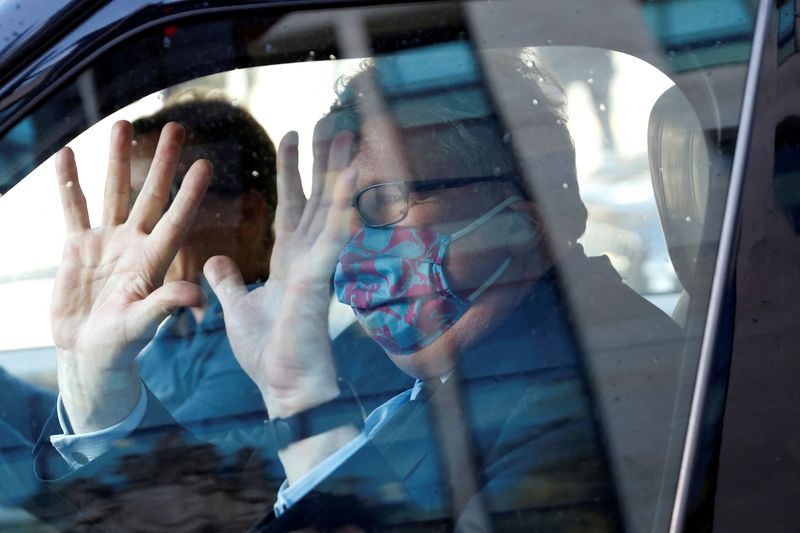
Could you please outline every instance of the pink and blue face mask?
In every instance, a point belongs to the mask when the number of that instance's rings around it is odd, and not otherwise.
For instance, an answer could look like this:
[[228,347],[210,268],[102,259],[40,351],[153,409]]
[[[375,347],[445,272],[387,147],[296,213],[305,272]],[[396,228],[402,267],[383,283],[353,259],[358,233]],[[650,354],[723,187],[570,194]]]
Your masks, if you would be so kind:
[[515,196],[508,198],[462,229],[450,235],[428,229],[398,226],[386,228],[363,227],[351,236],[340,255],[334,278],[334,285],[339,301],[352,307],[360,323],[368,335],[389,353],[400,355],[411,354],[427,346],[443,335],[466,311],[472,302],[494,283],[509,266],[511,259],[507,258],[483,284],[468,296],[464,297],[453,291],[448,283],[443,266],[446,253],[450,244],[470,233],[509,206],[523,198]]

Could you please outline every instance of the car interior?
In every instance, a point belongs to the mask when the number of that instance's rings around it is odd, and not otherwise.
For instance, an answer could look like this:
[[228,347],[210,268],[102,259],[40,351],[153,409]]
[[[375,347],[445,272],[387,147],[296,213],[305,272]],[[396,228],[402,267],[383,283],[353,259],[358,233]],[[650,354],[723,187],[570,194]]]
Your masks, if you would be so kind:
[[[90,205],[101,198],[108,132],[117,119],[135,120],[200,92],[208,98],[221,99],[250,111],[276,144],[289,129],[300,131],[300,167],[310,170],[314,163],[311,141],[315,124],[335,99],[337,83],[356,72],[365,58],[391,56],[407,48],[425,52],[456,42],[479,48],[516,49],[530,54],[546,74],[552,91],[564,93],[576,152],[580,193],[590,213],[585,234],[579,242],[590,256],[607,256],[626,284],[673,319],[683,330],[679,352],[672,361],[634,360],[611,350],[587,355],[587,364],[620,491],[624,513],[632,531],[662,531],[669,521],[699,349],[738,119],[734,116],[742,95],[723,91],[709,73],[729,81],[743,78],[743,62],[734,59],[718,68],[712,63],[683,67],[673,54],[649,36],[622,41],[611,31],[566,37],[546,28],[558,26],[559,10],[532,18],[528,28],[505,31],[522,3],[509,2],[495,9],[476,3],[251,13],[181,19],[135,31],[89,61],[65,83],[60,84],[10,130],[0,134],[0,228],[0,249],[5,260],[0,268],[0,323],[13,326],[0,331],[0,365],[16,376],[55,391],[57,385],[48,313],[53,277],[58,266],[63,229],[53,179],[53,154],[64,145],[73,146]],[[329,326],[333,339],[355,321],[351,311],[332,299]],[[525,125],[514,124],[513,107],[498,100],[498,113],[509,120],[510,132]],[[491,64],[482,66],[486,91],[492,92]],[[21,519],[9,508],[6,519],[0,511],[0,526]],[[457,66],[453,66],[451,81],[457,86]]]

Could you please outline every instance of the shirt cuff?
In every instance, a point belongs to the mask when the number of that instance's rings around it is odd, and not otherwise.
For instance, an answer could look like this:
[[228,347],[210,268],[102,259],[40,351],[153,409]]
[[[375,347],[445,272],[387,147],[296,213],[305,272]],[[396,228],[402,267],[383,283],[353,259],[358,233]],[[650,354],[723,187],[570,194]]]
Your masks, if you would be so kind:
[[129,436],[138,426],[144,417],[147,407],[147,394],[143,383],[141,383],[139,400],[130,414],[122,421],[110,427],[98,431],[80,434],[74,434],[60,394],[57,400],[57,415],[63,434],[50,436],[51,443],[72,469],[78,469],[110,450],[115,442]]
[[287,479],[280,486],[274,508],[275,515],[279,516],[284,513],[293,505],[311,491],[321,482],[331,475],[342,464],[368,442],[366,433],[363,429],[361,433],[317,465],[290,486]]

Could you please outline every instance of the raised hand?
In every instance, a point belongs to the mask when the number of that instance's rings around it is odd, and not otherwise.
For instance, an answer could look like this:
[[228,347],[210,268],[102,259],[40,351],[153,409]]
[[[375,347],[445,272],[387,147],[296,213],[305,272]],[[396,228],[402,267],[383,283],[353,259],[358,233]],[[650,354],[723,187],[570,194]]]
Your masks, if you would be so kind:
[[212,174],[211,164],[204,160],[197,161],[187,173],[171,206],[164,213],[184,136],[183,128],[175,123],[167,124],[163,129],[153,161],[141,192],[131,210],[131,157],[132,125],[123,121],[115,124],[112,130],[102,221],[99,227],[90,227],[86,201],[80,186],[74,155],[68,147],[56,155],[56,170],[67,232],[62,261],[56,277],[51,310],[51,322],[57,354],[59,384],[64,404],[75,432],[82,433],[106,428],[124,419],[137,403],[140,387],[135,357],[153,336],[160,321],[177,307],[202,305],[204,298],[201,287],[183,280],[164,284],[164,276],[193,221]]
[[[285,417],[336,397],[339,392],[328,333],[327,320],[330,297],[330,282],[340,250],[348,234],[356,172],[348,167],[353,139],[351,133],[340,133],[331,141],[329,157],[316,153],[311,197],[307,201],[302,191],[298,166],[297,133],[291,132],[282,139],[278,153],[278,202],[275,221],[275,242],[271,256],[270,277],[266,284],[248,293],[238,268],[230,258],[218,256],[207,261],[204,271],[223,308],[228,336],[239,363],[261,389],[270,417]],[[284,461],[290,481],[314,464],[316,456],[324,457],[325,451],[303,454],[304,465],[294,468]]]
[[349,162],[352,134],[340,134],[332,141],[327,168],[317,165],[311,197],[307,201],[302,191],[298,167],[297,135],[293,131],[282,139],[278,153],[278,201],[275,220],[275,242],[271,256],[270,277],[266,284],[250,292],[245,288],[238,268],[230,258],[218,256],[210,259],[203,270],[223,307],[228,335],[237,359],[264,394],[271,416],[283,416],[329,399],[338,392],[327,330],[327,316],[330,300],[330,280],[348,229],[355,172],[345,168]]

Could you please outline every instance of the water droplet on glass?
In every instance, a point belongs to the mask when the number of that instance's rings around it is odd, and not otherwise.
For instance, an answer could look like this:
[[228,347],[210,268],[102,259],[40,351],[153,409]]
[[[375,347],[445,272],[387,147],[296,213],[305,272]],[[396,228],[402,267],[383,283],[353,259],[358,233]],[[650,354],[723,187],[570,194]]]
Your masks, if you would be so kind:
[[536,98],[535,97],[532,101],[532,103],[534,106],[538,106],[539,104],[539,100]]
[[131,142],[132,146],[136,146],[138,145],[138,141],[135,139],[134,138]]
[[329,57],[330,60],[335,60],[336,58],[337,57],[333,54],[330,54]]
[[164,37],[162,43],[164,48],[169,48],[171,44],[171,39],[168,37]]
[[685,222],[687,223],[691,223],[692,219],[690,216],[686,216],[688,217],[685,217]]
[[540,75],[537,78],[537,82],[540,83],[544,83],[545,81],[545,80],[544,76]]
[[549,45],[553,43],[552,39],[548,39],[547,38],[546,43]]
[[364,97],[364,93],[363,92],[359,92],[357,95],[358,98],[362,98]]
[[569,184],[565,182],[563,183],[562,184],[562,189],[566,190],[569,189]]
[[257,170],[253,170],[251,173],[251,176],[255,177],[259,177],[260,174],[259,173]]
[[594,78],[591,77],[587,79],[587,83],[589,84],[593,84],[594,82]]
[[599,105],[599,111],[604,112],[607,110],[606,105],[602,103],[600,104]]
[[270,52],[272,49],[273,48],[271,44],[270,43],[266,43],[264,47],[265,51]]
[[495,167],[493,170],[493,176],[499,176],[501,173],[501,171],[500,167]]
[[311,50],[313,51],[310,51],[308,55],[309,55],[310,58],[314,58],[316,55],[315,51]]
[[556,122],[557,125],[563,125],[563,121],[561,119],[557,119]]

